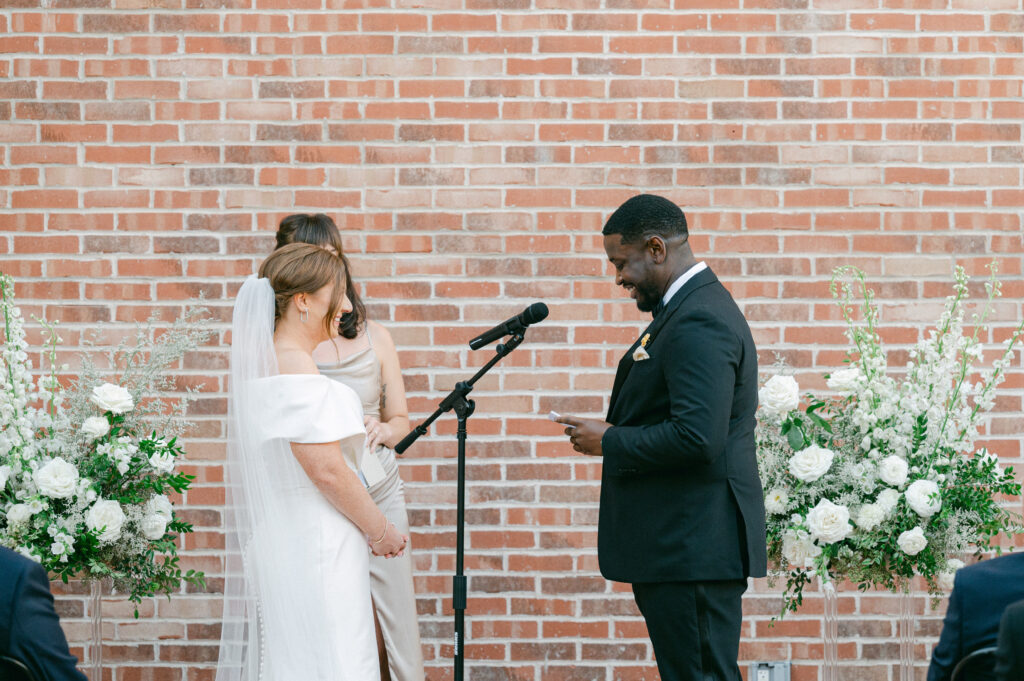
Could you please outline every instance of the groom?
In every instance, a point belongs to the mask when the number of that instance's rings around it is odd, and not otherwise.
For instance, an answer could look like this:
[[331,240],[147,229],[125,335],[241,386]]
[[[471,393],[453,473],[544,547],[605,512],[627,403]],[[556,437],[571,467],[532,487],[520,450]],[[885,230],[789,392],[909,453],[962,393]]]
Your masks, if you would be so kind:
[[737,662],[742,613],[741,600],[749,578],[766,575],[765,510],[755,456],[755,417],[758,373],[755,347],[746,321],[730,295],[706,264],[697,261],[689,246],[685,215],[675,204],[657,195],[638,195],[621,204],[603,227],[605,251],[616,272],[616,283],[626,289],[642,311],[651,311],[655,318],[619,362],[606,421],[562,416],[575,451],[603,457],[598,546],[600,570],[607,579],[632,583],[635,600],[647,624],[662,681],[740,681]]

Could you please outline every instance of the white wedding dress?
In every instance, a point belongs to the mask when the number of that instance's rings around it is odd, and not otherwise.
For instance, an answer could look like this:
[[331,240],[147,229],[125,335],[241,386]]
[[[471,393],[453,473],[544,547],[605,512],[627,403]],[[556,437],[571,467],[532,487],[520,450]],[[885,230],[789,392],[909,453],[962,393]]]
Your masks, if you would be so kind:
[[277,375],[272,343],[273,293],[265,279],[249,278],[239,292],[232,329],[232,343],[225,518],[228,527],[225,576],[225,607],[217,681],[380,681],[369,581],[369,550],[364,534],[320,493],[294,457],[289,444],[338,442],[338,456],[357,472],[365,441],[361,401],[351,389],[320,375]]

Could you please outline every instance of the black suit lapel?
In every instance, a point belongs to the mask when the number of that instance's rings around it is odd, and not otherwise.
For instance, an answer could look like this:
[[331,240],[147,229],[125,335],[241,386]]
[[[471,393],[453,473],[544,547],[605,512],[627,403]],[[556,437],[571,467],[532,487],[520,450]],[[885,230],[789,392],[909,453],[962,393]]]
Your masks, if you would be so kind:
[[703,286],[718,281],[716,277],[709,267],[692,277],[679,291],[674,294],[663,311],[650,324],[630,348],[619,363],[610,398],[607,419],[610,422],[619,393],[634,363],[633,354],[645,335],[650,335],[646,347],[652,344],[660,330],[681,306],[684,300],[694,291]]
[[607,419],[610,422],[612,412],[617,398],[621,388],[627,377],[634,363],[633,354],[640,344],[644,336],[649,333],[649,329],[653,326],[653,321],[629,349],[619,362],[610,398]]

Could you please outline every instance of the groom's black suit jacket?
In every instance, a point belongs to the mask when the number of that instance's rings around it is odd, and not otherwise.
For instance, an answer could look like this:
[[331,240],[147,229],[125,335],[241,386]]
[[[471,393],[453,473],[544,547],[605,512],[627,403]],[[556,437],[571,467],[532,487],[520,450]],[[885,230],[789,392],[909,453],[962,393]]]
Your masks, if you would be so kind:
[[[619,362],[606,421],[614,425],[602,436],[603,464],[598,540],[600,572],[608,579],[625,582],[712,581],[764,576],[766,572],[765,510],[755,454],[755,418],[758,377],[756,350],[747,322],[730,295],[708,268],[687,281]],[[634,361],[632,356],[646,334],[651,334],[645,348],[650,359]]]

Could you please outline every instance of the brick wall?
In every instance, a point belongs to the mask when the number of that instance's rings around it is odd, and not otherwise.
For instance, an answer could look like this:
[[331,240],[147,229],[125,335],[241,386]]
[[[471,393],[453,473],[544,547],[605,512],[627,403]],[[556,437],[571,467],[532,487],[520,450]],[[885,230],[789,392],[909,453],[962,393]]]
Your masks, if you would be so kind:
[[[602,413],[618,356],[643,325],[643,318],[614,287],[597,236],[604,217],[625,198],[642,190],[666,194],[685,207],[694,243],[745,308],[766,366],[777,351],[801,371],[802,384],[820,388],[811,373],[839,362],[844,339],[826,288],[832,267],[852,263],[866,270],[882,297],[892,340],[905,343],[937,315],[955,262],[976,274],[995,256],[1006,278],[996,337],[1021,316],[1024,23],[1021,0],[562,0],[4,0],[0,18],[0,268],[16,277],[23,309],[63,320],[64,352],[72,361],[84,332],[102,322],[109,341],[154,310],[169,320],[202,291],[223,321],[239,283],[270,249],[277,219],[292,211],[325,211],[337,218],[372,312],[396,336],[414,414],[428,414],[439,395],[491,355],[466,349],[465,340],[538,299],[548,302],[552,316],[528,334],[528,342],[479,385],[471,431],[467,567],[470,578],[468,677],[475,681],[563,679],[634,681],[655,678],[649,645],[627,589],[599,578],[595,554],[599,463],[574,457],[556,427],[539,417],[549,411]],[[411,506],[422,630],[431,679],[450,679],[449,591],[454,549],[454,420],[449,417],[401,463]],[[218,609],[217,595],[184,594],[145,603],[138,621],[116,596],[106,603],[109,681],[198,681],[212,678]],[[204,389],[188,451],[198,483],[183,502],[200,531],[185,541],[186,563],[217,575],[225,349],[218,343],[189,359],[181,374]],[[759,580],[747,598],[742,660],[795,659],[794,681],[818,678],[821,600],[810,595],[803,614],[769,629],[780,599]],[[841,600],[843,655],[866,681],[894,678],[896,604],[890,596],[848,594]],[[989,440],[1007,462],[1020,464],[1022,372],[1010,376]],[[84,591],[71,584],[59,603],[77,652],[88,635]],[[939,618],[922,596],[919,661],[939,630]]]

